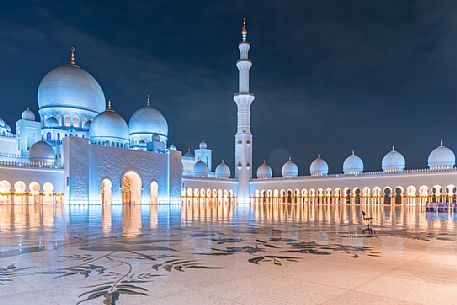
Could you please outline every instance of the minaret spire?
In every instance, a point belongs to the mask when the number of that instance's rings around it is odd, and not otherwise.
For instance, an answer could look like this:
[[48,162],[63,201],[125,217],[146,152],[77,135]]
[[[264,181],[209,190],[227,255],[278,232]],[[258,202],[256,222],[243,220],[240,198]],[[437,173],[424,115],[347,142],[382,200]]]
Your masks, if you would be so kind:
[[71,56],[70,63],[71,65],[75,65],[75,47],[71,47]]
[[234,94],[234,100],[237,106],[237,132],[235,135],[235,163],[236,165],[235,176],[238,180],[238,202],[243,203],[250,203],[250,189],[249,185],[252,174],[252,136],[250,129],[250,105],[255,99],[254,94],[250,92],[250,83],[249,74],[252,63],[249,57],[250,44],[247,40],[247,35],[246,18],[243,18],[242,28],[241,30],[242,40],[239,45],[240,57],[236,64],[239,71],[239,92]]
[[245,42],[246,42],[248,30],[247,32],[246,22],[246,18],[244,16],[243,20],[241,33],[242,35],[242,41]]

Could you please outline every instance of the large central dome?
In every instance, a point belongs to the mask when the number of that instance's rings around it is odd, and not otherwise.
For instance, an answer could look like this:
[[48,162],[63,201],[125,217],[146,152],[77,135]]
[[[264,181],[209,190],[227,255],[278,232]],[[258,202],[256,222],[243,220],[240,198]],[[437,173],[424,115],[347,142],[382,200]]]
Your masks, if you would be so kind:
[[99,113],[105,111],[105,98],[102,89],[93,76],[78,66],[73,64],[69,64],[54,69],[45,75],[40,84],[38,90],[38,105],[40,109],[47,108],[74,108]]

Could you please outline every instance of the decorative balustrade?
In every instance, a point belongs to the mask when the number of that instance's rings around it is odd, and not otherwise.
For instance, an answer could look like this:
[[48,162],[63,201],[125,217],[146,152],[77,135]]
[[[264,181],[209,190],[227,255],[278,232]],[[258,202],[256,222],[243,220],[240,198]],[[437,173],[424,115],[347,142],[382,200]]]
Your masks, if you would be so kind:
[[64,167],[57,165],[45,164],[27,161],[12,161],[6,160],[8,161],[0,161],[0,166],[16,167],[20,167],[39,168],[56,168],[56,169],[60,168],[60,169]]

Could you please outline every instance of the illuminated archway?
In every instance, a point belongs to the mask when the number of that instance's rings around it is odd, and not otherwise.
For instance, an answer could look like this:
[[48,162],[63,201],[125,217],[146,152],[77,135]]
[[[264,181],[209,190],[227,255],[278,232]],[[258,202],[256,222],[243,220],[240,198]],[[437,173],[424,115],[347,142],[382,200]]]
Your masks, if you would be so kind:
[[158,204],[158,187],[159,187],[157,182],[156,181],[152,181],[150,185],[150,198],[151,204]]
[[142,182],[140,176],[136,172],[130,171],[125,173],[123,177],[121,182],[122,194],[122,203],[127,204],[131,203],[132,204],[141,204],[141,192]]
[[102,182],[102,204],[111,204],[112,202],[112,182],[108,179],[104,179]]

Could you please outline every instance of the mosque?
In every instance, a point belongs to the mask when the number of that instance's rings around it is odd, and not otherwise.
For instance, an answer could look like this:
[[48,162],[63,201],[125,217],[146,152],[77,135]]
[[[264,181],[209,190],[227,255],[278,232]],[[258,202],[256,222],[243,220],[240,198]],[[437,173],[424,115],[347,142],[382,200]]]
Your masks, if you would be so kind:
[[310,202],[319,201],[331,203],[345,202],[392,203],[425,203],[430,201],[455,202],[456,198],[457,172],[454,152],[442,143],[428,156],[428,167],[423,169],[406,169],[405,157],[393,147],[383,158],[380,172],[365,172],[363,161],[354,151],[347,157],[342,166],[342,173],[330,174],[328,164],[320,155],[309,165],[309,173],[302,173],[290,157],[282,167],[282,177],[273,177],[271,168],[265,161],[260,163],[253,178],[253,136],[250,129],[250,108],[256,96],[250,92],[250,71],[252,63],[249,57],[250,44],[247,39],[247,27],[244,19],[241,33],[242,39],[239,45],[240,56],[236,63],[239,73],[239,88],[233,99],[237,108],[237,127],[234,139],[235,163],[231,166],[222,161],[213,169],[212,151],[203,140],[194,151],[181,152],[175,145],[168,143],[168,122],[159,110],[153,107],[149,95],[143,107],[135,111],[128,121],[116,112],[116,104],[106,100],[102,88],[95,78],[76,63],[74,47],[68,64],[53,69],[44,76],[38,87],[38,117],[29,108],[25,109],[16,124],[14,133],[10,125],[0,118],[0,203],[7,204],[60,203],[109,204],[114,203],[133,204],[148,203],[165,204],[197,199],[214,199],[226,202],[249,203],[261,203],[273,201],[300,202]]

